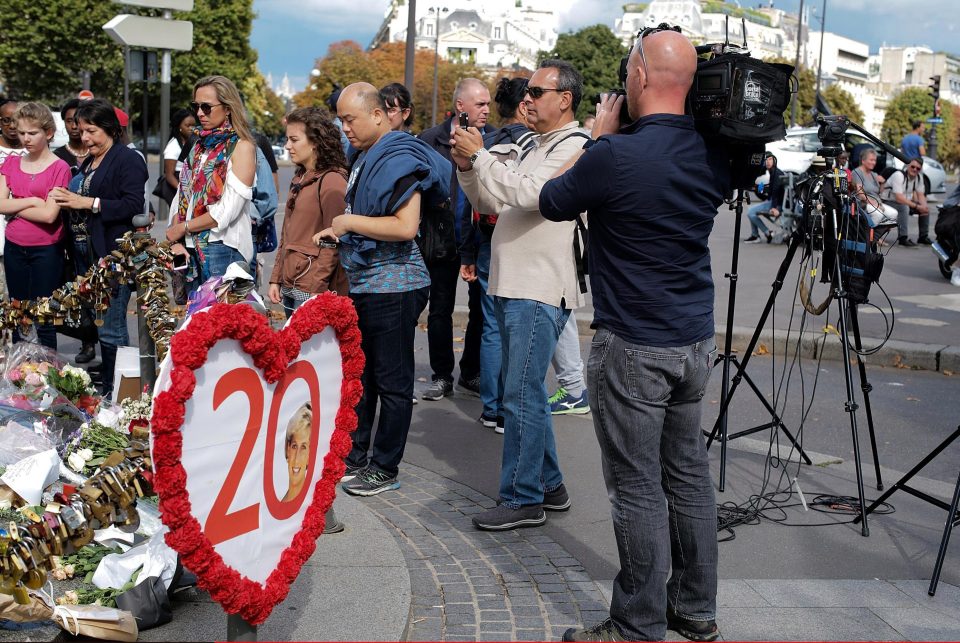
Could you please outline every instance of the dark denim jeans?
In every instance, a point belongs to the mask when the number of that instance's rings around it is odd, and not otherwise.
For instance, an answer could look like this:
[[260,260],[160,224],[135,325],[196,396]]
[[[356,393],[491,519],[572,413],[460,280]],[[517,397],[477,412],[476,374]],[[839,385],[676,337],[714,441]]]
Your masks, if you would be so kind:
[[664,640],[665,633],[667,604],[677,613],[692,620],[715,619],[717,582],[717,513],[707,454],[701,430],[702,399],[716,353],[713,337],[689,346],[673,348],[646,347],[629,343],[601,328],[594,337],[588,364],[588,388],[597,437],[600,445],[605,482],[612,505],[612,514],[621,567],[613,586],[610,616],[628,640]]
[[[50,296],[62,283],[63,271],[63,250],[61,244],[55,244],[40,246],[21,246],[6,238],[3,259],[9,299],[34,300],[38,298]],[[35,324],[39,343],[54,350],[57,349],[56,327],[52,324]],[[20,340],[19,333],[15,327],[12,340],[16,342]]]
[[434,378],[441,378],[452,382],[454,365],[453,336],[453,317],[460,264],[457,258],[451,261],[444,261],[427,264],[431,282],[429,290],[429,309],[427,329],[430,365]]
[[502,504],[512,508],[542,504],[544,491],[553,491],[562,483],[545,382],[546,373],[559,336],[569,315],[569,310],[531,300],[494,297],[494,304],[502,345],[502,376],[503,382],[502,415],[504,419],[504,440],[499,497]]
[[482,335],[480,349],[480,396],[483,406],[483,415],[489,418],[497,418],[500,414],[500,400],[502,393],[500,385],[501,359],[501,340],[494,307],[494,298],[486,294],[489,276],[491,255],[491,244],[488,238],[481,241],[478,247],[476,269],[481,291],[481,303],[483,315]]
[[[429,289],[425,287],[418,290],[399,293],[359,293],[350,295],[358,314],[358,323],[362,336],[362,347],[366,360],[362,377],[363,395],[357,407],[358,426],[353,435],[353,448],[346,461],[349,466],[369,466],[393,476],[397,474],[404,451],[412,414],[412,401],[415,377],[414,362],[414,341],[418,318],[426,305]],[[376,434],[373,437],[373,422],[376,415],[378,400],[380,408]]]

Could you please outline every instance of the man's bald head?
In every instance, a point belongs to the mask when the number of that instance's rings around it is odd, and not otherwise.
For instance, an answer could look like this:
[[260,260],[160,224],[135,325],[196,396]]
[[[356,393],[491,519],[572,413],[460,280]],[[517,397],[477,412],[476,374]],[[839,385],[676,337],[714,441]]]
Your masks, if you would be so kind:
[[357,107],[364,109],[370,114],[376,109],[384,109],[383,101],[378,89],[369,83],[363,82],[358,82],[347,86],[342,92],[338,101],[338,112],[339,110],[339,105],[345,101],[351,101]]
[[697,66],[696,50],[686,37],[675,31],[661,31],[649,35],[642,40],[643,57],[640,53],[640,42],[635,46],[628,60],[627,102],[631,117],[635,118],[654,113],[664,113],[683,114],[685,110],[685,99],[690,89]]
[[491,97],[487,85],[479,79],[473,78],[464,78],[457,85],[454,92],[454,109],[459,113],[465,112],[468,116],[469,126],[481,128],[486,125],[490,110]]
[[342,92],[337,103],[337,112],[342,124],[343,131],[350,143],[358,149],[365,150],[370,148],[385,134],[390,131],[390,124],[386,114],[386,109],[378,89],[369,83],[359,82],[347,86]]

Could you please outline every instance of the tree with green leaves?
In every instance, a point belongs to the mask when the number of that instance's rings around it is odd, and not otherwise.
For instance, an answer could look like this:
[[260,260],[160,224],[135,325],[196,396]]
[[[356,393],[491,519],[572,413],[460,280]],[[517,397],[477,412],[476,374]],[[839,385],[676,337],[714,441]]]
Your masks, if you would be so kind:
[[608,26],[598,24],[573,32],[559,35],[554,49],[549,52],[540,52],[539,60],[559,58],[570,62],[584,77],[584,90],[583,99],[577,111],[577,118],[581,121],[595,110],[595,99],[599,93],[608,91],[619,86],[618,72],[621,58],[629,53]]
[[[3,0],[0,8],[0,76],[4,79],[5,93],[19,98],[42,101],[54,105],[76,95],[81,87],[82,72],[91,73],[91,89],[96,96],[105,98],[117,104],[122,104],[124,72],[123,48],[108,37],[101,27],[123,9],[120,5],[102,0]],[[212,74],[223,74],[242,87],[249,76],[258,75],[255,68],[257,56],[249,43],[253,17],[252,0],[196,0],[193,12],[174,12],[174,18],[193,21],[194,46],[190,52],[172,52],[171,105],[175,108],[192,100],[193,83],[201,77]],[[131,84],[131,105],[136,114],[141,103],[143,84]],[[150,99],[159,102],[159,85],[147,87]],[[138,9],[140,15],[159,15],[159,10]]]
[[[798,80],[797,107],[797,124],[803,126],[813,126],[815,122],[812,112],[815,104],[816,92],[816,72],[812,69],[801,66],[799,70],[795,72]],[[834,114],[847,116],[851,120],[857,123],[863,123],[864,115],[853,96],[841,87],[835,84],[821,89],[821,95]],[[794,61],[783,57],[772,57],[764,59],[766,62],[787,64],[793,67]],[[785,121],[789,126],[790,116],[790,108],[784,114]]]
[[[896,94],[888,104],[882,128],[883,138],[898,148],[903,137],[912,130],[912,122],[918,120],[923,121],[932,116],[934,104],[932,97],[925,88],[909,87]],[[960,128],[953,104],[941,98],[941,115],[943,123],[935,126],[937,134],[937,156],[940,161],[949,166],[954,166],[960,163]],[[930,125],[928,125],[926,138],[929,140]]]

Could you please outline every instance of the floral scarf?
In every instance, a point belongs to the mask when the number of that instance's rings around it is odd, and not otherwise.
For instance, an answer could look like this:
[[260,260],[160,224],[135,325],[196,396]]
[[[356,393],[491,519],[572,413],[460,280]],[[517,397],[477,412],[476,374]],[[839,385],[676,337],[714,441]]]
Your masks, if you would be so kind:
[[[181,171],[179,196],[177,210],[177,221],[181,223],[201,216],[207,213],[210,206],[216,203],[221,199],[226,181],[228,160],[240,137],[228,119],[221,127],[210,130],[203,130],[196,128],[194,132],[198,138],[190,156]],[[209,229],[194,235],[197,254],[201,265],[204,263],[204,253],[209,235]],[[198,272],[191,267],[187,279],[192,282]],[[207,153],[206,161],[201,165],[201,158]],[[189,214],[191,200],[193,204],[193,211]]]

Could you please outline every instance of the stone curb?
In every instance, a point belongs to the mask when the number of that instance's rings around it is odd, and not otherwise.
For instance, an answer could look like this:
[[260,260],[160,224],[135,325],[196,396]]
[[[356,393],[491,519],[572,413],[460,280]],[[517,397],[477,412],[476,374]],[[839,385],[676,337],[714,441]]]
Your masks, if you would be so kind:
[[[943,372],[947,374],[960,373],[960,347],[947,345],[889,340],[876,352],[871,351],[881,343],[880,339],[863,337],[862,342],[864,350],[870,353],[864,357],[865,362],[873,365]],[[790,337],[791,356],[799,345],[801,357],[815,359],[819,356],[826,360],[841,360],[842,348],[837,332],[819,333],[808,331],[801,335],[798,342],[796,335]],[[758,347],[762,346],[764,351],[784,356],[787,343],[785,333],[765,330],[760,333]],[[732,351],[739,352],[745,350],[754,332],[753,328],[733,326]],[[463,329],[467,322],[467,307],[457,305],[453,315],[455,327]],[[591,319],[585,315],[577,318],[580,336],[591,336],[595,332],[590,327]],[[725,325],[716,325],[716,344],[722,349],[724,345]],[[422,325],[426,324],[427,316],[425,311],[419,320]]]

